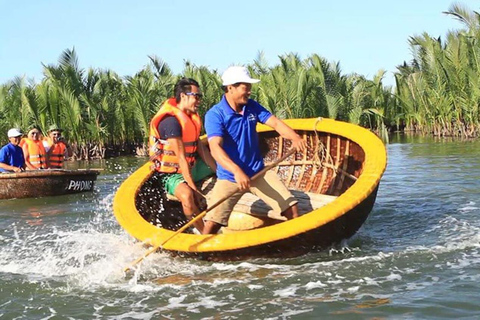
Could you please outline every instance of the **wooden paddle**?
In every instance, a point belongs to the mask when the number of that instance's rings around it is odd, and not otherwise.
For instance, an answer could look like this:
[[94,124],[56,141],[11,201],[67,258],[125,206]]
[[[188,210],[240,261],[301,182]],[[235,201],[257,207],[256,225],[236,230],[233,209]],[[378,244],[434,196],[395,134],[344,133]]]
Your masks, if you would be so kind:
[[[239,187],[236,190],[223,197],[187,223],[179,229],[173,234],[165,240],[159,245],[151,248],[141,257],[137,259],[124,269],[124,272],[128,272],[129,270],[148,256],[163,246],[170,240],[177,235],[181,233],[200,219],[202,219],[206,214],[208,212],[212,210],[229,198],[239,191]],[[259,172],[252,177],[250,181],[254,180],[276,166],[281,162],[291,155],[295,153],[295,149],[292,149],[283,156],[272,163],[266,166]]]

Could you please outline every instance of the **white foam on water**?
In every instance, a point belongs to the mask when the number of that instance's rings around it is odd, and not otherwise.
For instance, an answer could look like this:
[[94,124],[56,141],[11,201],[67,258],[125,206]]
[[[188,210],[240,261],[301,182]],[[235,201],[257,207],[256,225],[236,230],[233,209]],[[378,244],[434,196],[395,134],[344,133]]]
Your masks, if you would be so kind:
[[[447,216],[440,220],[438,224],[431,226],[424,234],[433,235],[437,238],[434,245],[429,246],[421,245],[410,246],[399,252],[396,254],[405,255],[416,253],[428,253],[435,257],[442,254],[459,252],[463,252],[480,248],[480,219],[473,222],[470,220],[465,220],[460,217],[451,216]],[[470,256],[466,259],[472,258]]]
[[251,290],[253,291],[255,290],[259,290],[264,288],[264,286],[262,285],[250,285],[246,286]]
[[351,293],[350,294],[358,292],[360,290],[360,286],[353,286],[355,287],[351,287],[347,288],[347,292]]
[[19,237],[8,250],[4,250],[1,255],[3,261],[0,265],[0,271],[16,273],[47,279],[55,277],[76,276],[83,286],[101,282],[114,278],[122,277],[121,266],[128,256],[134,255],[141,248],[136,244],[129,244],[125,236],[110,233],[99,233],[93,230],[88,231],[82,230],[68,230],[60,231],[53,228],[46,234],[33,234],[18,233]]
[[365,277],[362,279],[367,286],[379,286],[379,283],[375,280],[369,277]]
[[305,289],[308,290],[310,290],[318,288],[323,288],[328,286],[320,281],[316,281],[314,282],[309,282],[305,285]]
[[273,293],[274,296],[285,297],[294,296],[298,288],[298,286],[296,285],[292,285],[285,288],[279,290],[275,290]]
[[476,202],[472,201],[470,201],[464,206],[457,209],[457,211],[464,213],[467,212],[479,210],[480,208],[476,206]]
[[168,302],[165,306],[157,308],[157,312],[159,312],[171,310],[184,309],[190,312],[199,313],[201,309],[215,309],[224,306],[228,304],[228,302],[221,302],[217,296],[207,296],[203,295],[194,297],[198,300],[194,301],[186,301],[188,295],[180,295],[180,296],[169,298]]
[[[6,250],[0,251],[0,272],[20,274],[26,277],[32,282],[58,280],[65,284],[52,290],[67,292],[90,291],[96,296],[98,292],[111,290],[122,292],[117,300],[109,301],[112,306],[122,306],[126,300],[135,309],[111,317],[117,319],[146,319],[158,317],[171,311],[183,311],[178,316],[189,313],[194,317],[204,311],[224,308],[225,312],[252,308],[253,301],[261,306],[278,310],[274,318],[286,318],[311,312],[311,308],[303,306],[292,308],[297,300],[341,301],[368,298],[390,298],[398,292],[421,291],[438,283],[442,278],[419,275],[423,261],[415,261],[416,257],[425,256],[433,261],[432,266],[462,270],[472,265],[479,265],[480,257],[478,253],[480,238],[478,225],[463,219],[464,213],[476,210],[476,203],[469,202],[458,210],[458,216],[447,217],[428,229],[426,233],[437,235],[439,240],[433,245],[410,246],[398,251],[362,252],[362,249],[345,246],[330,249],[329,254],[335,258],[328,261],[323,255],[320,261],[297,264],[285,263],[280,260],[212,263],[171,257],[164,253],[154,253],[136,266],[131,275],[125,275],[123,269],[148,250],[129,236],[119,227],[112,213],[111,205],[113,198],[113,193],[101,198],[90,220],[77,225],[73,224],[61,229],[48,226],[25,229],[18,225],[12,225],[11,234],[0,239],[6,244]],[[442,261],[442,255],[460,251],[470,251],[451,261]],[[102,306],[96,310],[98,319],[102,317]],[[415,282],[407,282],[410,276]]]
[[227,278],[223,278],[225,279],[214,279],[212,283],[213,285],[220,286],[236,283],[247,283],[247,281],[246,280]]
[[[342,268],[347,266],[383,264],[393,259],[402,259],[403,255],[421,250],[432,251],[427,247],[412,247],[401,253],[381,252],[374,254],[328,261],[322,261],[297,265],[249,262],[233,263],[199,263],[189,260],[175,259],[163,253],[152,254],[139,265],[132,278],[126,279],[122,269],[146,251],[142,245],[121,232],[101,233],[88,227],[81,230],[51,231],[47,240],[38,235],[26,236],[20,231],[18,241],[24,242],[26,247],[36,241],[38,247],[27,252],[27,259],[22,262],[10,259],[10,269],[23,274],[35,275],[38,279],[56,277],[66,277],[70,288],[78,288],[95,290],[101,287],[118,289],[136,293],[154,294],[168,290],[175,290],[180,293],[179,297],[188,293],[191,288],[207,286],[220,289],[229,285],[246,287],[252,290],[261,290],[264,286],[250,283],[259,278],[249,276],[242,280],[236,275],[249,274],[263,270],[268,272],[265,281],[269,278],[281,277],[288,278],[296,273],[304,276],[309,273],[316,276],[316,280],[301,282],[278,288],[273,291],[277,297],[284,298],[297,295],[298,290],[312,291],[311,296],[318,296],[318,290],[328,291],[330,296],[339,297],[348,294],[361,294],[366,287],[377,287],[386,283],[402,281],[402,274],[412,273],[415,269],[407,268],[385,275],[370,276],[354,279],[342,272]],[[185,308],[192,312],[200,308],[208,308],[214,305],[208,302],[203,296],[198,296],[202,301],[183,303],[177,303],[174,299],[159,310],[172,310]],[[160,284],[147,280],[165,276],[178,275],[193,279],[185,284],[166,283]],[[41,258],[33,253],[44,246]],[[228,303],[217,296],[216,301],[222,305]],[[5,271],[8,266],[2,263],[0,271]],[[200,275],[207,275],[206,279],[194,279]],[[212,275],[221,272],[218,278]],[[408,290],[415,290],[414,286],[408,288]],[[34,267],[40,264],[41,268]],[[437,251],[441,248],[433,248]]]
[[[153,319],[154,317],[158,312],[155,310],[153,311],[146,311],[138,312],[132,311],[118,315],[115,315],[114,319],[135,319],[142,320],[149,319]],[[104,316],[100,316],[101,319]]]
[[155,268],[160,263],[168,268],[163,268],[163,272],[175,272],[179,269],[185,269],[185,264],[178,266],[165,254],[154,254],[154,259],[147,259],[140,265],[133,279],[126,279],[123,269],[146,251],[141,244],[133,239],[120,229],[111,211],[113,193],[101,199],[96,208],[96,212],[92,219],[86,222],[72,223],[63,226],[60,231],[57,226],[46,225],[18,227],[16,223],[6,230],[11,230],[10,236],[4,234],[2,238],[3,248],[0,254],[0,272],[23,275],[32,281],[49,281],[55,279],[64,281],[66,285],[58,290],[69,291],[78,289],[85,290],[94,290],[100,287],[125,289],[133,292],[152,291],[159,290],[159,286],[149,285],[138,283],[138,279],[145,276],[158,276],[163,274]]
[[235,271],[243,269],[246,271],[252,272],[263,269],[274,270],[282,270],[286,271],[291,269],[291,266],[279,264],[257,264],[250,262],[244,262],[235,264],[229,263],[212,263],[212,267],[219,271]]
[[175,305],[175,304],[179,305],[180,304],[184,301],[187,296],[188,295],[184,295],[177,297],[169,298],[168,301],[171,305]]
[[[45,225],[34,229],[13,228],[7,251],[1,253],[0,271],[21,274],[33,281],[49,281],[56,278],[65,285],[51,289],[68,293],[80,290],[94,292],[105,290],[116,290],[129,293],[142,298],[136,301],[137,310],[115,316],[115,318],[148,318],[169,310],[185,310],[192,313],[197,313],[204,309],[214,309],[227,305],[232,309],[238,308],[239,302],[234,294],[222,294],[230,288],[236,288],[257,294],[260,300],[265,299],[265,305],[273,304],[282,305],[282,301],[291,297],[297,297],[308,292],[307,297],[352,295],[361,293],[362,287],[374,287],[386,281],[385,277],[353,279],[343,273],[344,266],[383,263],[393,258],[393,253],[380,252],[370,255],[351,256],[333,260],[293,265],[277,260],[271,263],[254,261],[215,263],[209,263],[173,258],[164,253],[153,253],[136,266],[131,274],[126,276],[123,269],[147,250],[139,243],[126,234],[118,225],[112,213],[111,205],[114,196],[113,191],[100,199],[90,220],[68,225],[61,229]],[[152,303],[143,301],[160,295],[166,302],[159,305],[155,313],[137,311]],[[360,250],[343,245],[341,249],[331,248],[330,255],[340,256]],[[280,314],[287,315],[301,313],[306,311],[291,310]],[[122,298],[110,303],[114,306],[123,305]],[[272,294],[276,297],[276,301],[270,302]]]
[[[285,312],[284,311],[281,315],[282,318],[288,318],[294,316],[295,316],[306,313],[311,312],[314,310],[310,308],[306,308],[308,309],[294,310],[289,310]],[[269,319],[275,319],[273,318],[266,318]]]
[[402,278],[402,276],[398,274],[392,273],[390,275],[386,277],[386,280],[391,281],[401,280]]

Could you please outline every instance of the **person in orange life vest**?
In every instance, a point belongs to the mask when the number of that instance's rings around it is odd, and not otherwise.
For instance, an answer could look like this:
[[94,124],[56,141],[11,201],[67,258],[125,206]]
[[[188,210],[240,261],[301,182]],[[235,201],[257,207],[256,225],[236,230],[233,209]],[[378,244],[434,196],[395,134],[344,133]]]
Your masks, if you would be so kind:
[[0,173],[7,172],[21,172],[25,170],[25,162],[22,149],[19,146],[20,141],[23,134],[18,128],[13,128],[8,131],[8,135],[9,143],[0,149]]
[[52,125],[47,132],[48,136],[43,139],[43,144],[46,151],[47,152],[48,168],[55,169],[61,169],[63,166],[64,159],[72,156],[72,151],[69,145],[65,143],[65,141],[62,135],[62,129],[55,125]]
[[[197,81],[189,78],[182,78],[176,84],[174,90],[175,97],[168,99],[153,118],[150,124],[150,134],[149,143],[151,156],[154,157],[154,167],[160,182],[161,193],[175,195],[181,202],[183,211],[188,220],[200,212],[196,202],[201,194],[194,183],[213,173],[216,169],[216,165],[207,147],[199,140],[201,129],[201,120],[197,112],[202,95]],[[198,220],[194,225],[199,232],[203,233],[204,224],[202,220]],[[198,154],[201,159],[197,159]]]
[[47,167],[47,163],[46,152],[41,139],[41,133],[39,129],[34,126],[28,133],[27,138],[23,138],[20,144],[22,148],[24,154],[25,162],[27,170],[46,169]]

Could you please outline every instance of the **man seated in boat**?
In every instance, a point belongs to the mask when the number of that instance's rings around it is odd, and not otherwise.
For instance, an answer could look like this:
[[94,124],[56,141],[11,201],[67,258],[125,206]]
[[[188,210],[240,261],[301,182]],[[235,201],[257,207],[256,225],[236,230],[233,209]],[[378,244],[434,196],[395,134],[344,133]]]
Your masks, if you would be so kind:
[[[213,173],[216,169],[216,165],[207,148],[199,139],[201,131],[201,119],[197,112],[202,96],[198,82],[189,78],[182,78],[176,84],[174,90],[174,96],[165,102],[150,123],[150,136],[149,140],[150,154],[154,164],[161,191],[175,196],[180,200],[184,214],[189,220],[200,212],[195,199],[201,195],[194,183]],[[202,234],[204,227],[203,221],[199,220],[193,225]],[[196,156],[200,154],[201,160]]]
[[27,134],[27,138],[23,138],[20,143],[20,145],[22,148],[25,160],[26,168],[28,170],[47,169],[47,158],[46,151],[43,145],[41,137],[42,136],[40,130],[36,127],[31,128]]
[[8,131],[7,136],[8,134],[9,143],[0,149],[0,172],[21,172],[25,170],[25,161],[22,149],[19,145],[21,138],[23,134],[18,128],[13,128]]
[[43,144],[47,154],[48,168],[53,169],[59,169],[63,168],[64,159],[72,156],[72,151],[69,145],[65,141],[64,137],[62,135],[63,130],[56,125],[49,126],[48,132],[48,136],[43,139]]
[[222,76],[224,95],[221,101],[210,109],[205,116],[205,126],[211,153],[217,164],[217,181],[212,191],[210,200],[214,202],[233,192],[238,188],[240,191],[207,213],[205,217],[205,226],[204,233],[216,233],[222,226],[226,226],[231,212],[235,205],[246,191],[250,191],[260,198],[272,208],[272,212],[280,219],[292,219],[298,217],[297,201],[286,187],[274,173],[270,171],[254,180],[249,179],[264,168],[263,160],[256,130],[257,121],[267,125],[278,132],[282,137],[292,140],[292,147],[299,151],[304,151],[306,147],[306,142],[282,121],[273,115],[256,101],[249,99],[252,84],[261,80],[251,78],[246,67],[234,66],[228,68]]

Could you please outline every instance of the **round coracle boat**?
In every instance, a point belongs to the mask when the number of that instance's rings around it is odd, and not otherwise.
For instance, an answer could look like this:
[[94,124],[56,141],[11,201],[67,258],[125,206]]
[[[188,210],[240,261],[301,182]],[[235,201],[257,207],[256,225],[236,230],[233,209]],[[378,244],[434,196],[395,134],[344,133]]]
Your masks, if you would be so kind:
[[[232,212],[228,225],[215,235],[199,235],[186,232],[174,234],[186,223],[179,202],[161,195],[157,188],[156,176],[152,171],[152,162],[147,162],[124,181],[115,195],[113,209],[119,224],[131,235],[143,243],[177,255],[213,260],[235,260],[256,257],[288,257],[300,255],[313,250],[324,249],[352,236],[362,225],[367,218],[374,204],[380,180],[386,167],[387,157],[384,144],[375,134],[359,126],[329,119],[286,119],[284,121],[308,142],[306,153],[293,153],[272,168],[297,199],[300,217],[285,222],[267,216],[270,209],[263,201],[250,193],[244,194]],[[290,153],[291,142],[282,138],[268,126],[260,125],[256,128],[263,144],[265,165],[273,163]],[[207,199],[215,181],[214,175],[199,183],[200,188]]]
[[0,199],[25,198],[30,198],[61,195],[92,191],[99,171],[94,169],[80,170],[48,169],[43,170],[35,170],[16,173],[0,173]]

